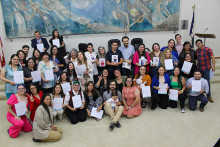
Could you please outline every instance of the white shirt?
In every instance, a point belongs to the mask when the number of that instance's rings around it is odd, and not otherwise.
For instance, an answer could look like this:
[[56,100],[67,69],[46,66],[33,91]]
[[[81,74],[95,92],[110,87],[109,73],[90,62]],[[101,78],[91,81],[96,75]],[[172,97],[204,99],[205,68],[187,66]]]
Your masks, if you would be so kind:
[[[64,105],[69,105],[70,95],[69,93],[66,93],[64,101]],[[83,92],[81,92],[82,98],[81,96],[82,102],[85,102],[85,100]],[[75,90],[72,90],[73,94],[73,95],[77,95],[80,93],[73,91]]]
[[116,102],[118,102],[118,98],[115,100],[114,100],[111,98],[106,101],[106,102],[111,104],[111,107],[115,107],[116,106]]

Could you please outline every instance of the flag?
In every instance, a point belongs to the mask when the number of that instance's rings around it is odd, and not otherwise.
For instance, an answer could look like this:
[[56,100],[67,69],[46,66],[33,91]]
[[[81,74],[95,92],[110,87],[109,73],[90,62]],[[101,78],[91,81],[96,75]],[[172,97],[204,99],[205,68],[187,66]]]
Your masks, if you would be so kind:
[[3,44],[0,36],[0,45],[1,43],[0,48],[1,48],[0,52],[1,50],[0,55],[1,67],[4,67],[6,63],[5,64],[5,59],[3,51]]
[[191,39],[192,43],[191,41],[192,47],[193,49],[194,47],[194,12],[193,10],[193,15],[191,24],[190,31],[189,35],[191,36]]

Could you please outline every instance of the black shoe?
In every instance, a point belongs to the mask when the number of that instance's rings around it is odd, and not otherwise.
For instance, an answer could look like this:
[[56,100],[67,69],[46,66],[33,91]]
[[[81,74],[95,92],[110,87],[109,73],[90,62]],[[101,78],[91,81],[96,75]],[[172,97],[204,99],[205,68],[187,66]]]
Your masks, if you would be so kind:
[[113,123],[111,123],[109,127],[110,131],[113,131],[115,124]]
[[42,140],[38,139],[33,138],[33,141],[36,142],[42,142],[40,141]]
[[121,128],[121,126],[119,122],[117,121],[118,122],[114,125],[118,128]]

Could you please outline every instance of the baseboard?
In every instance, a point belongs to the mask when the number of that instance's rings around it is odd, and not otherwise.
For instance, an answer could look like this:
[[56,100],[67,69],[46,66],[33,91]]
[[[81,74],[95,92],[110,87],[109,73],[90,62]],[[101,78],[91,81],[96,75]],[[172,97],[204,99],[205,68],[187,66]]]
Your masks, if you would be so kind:
[[220,59],[220,57],[215,57],[215,59]]

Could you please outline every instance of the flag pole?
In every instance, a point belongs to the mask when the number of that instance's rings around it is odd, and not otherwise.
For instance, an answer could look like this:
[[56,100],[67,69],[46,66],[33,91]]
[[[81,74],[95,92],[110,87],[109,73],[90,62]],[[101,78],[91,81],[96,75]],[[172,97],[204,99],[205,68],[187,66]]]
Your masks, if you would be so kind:
[[194,42],[195,28],[195,11],[196,7],[195,4],[192,6],[194,18],[193,29],[192,43],[192,47],[194,48]]

